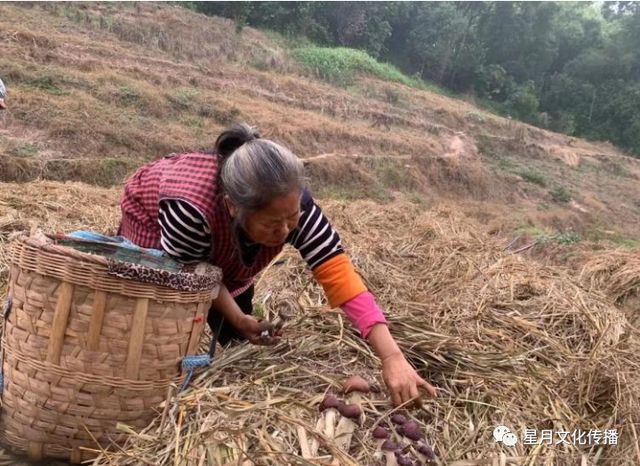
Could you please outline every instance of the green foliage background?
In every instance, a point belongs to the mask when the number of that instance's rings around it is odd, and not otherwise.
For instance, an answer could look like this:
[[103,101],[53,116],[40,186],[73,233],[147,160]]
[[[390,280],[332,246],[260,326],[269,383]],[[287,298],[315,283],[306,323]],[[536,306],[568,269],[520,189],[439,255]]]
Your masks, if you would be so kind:
[[[316,75],[342,85],[348,84],[355,70],[366,71],[383,78],[416,86],[423,80],[455,92],[470,95],[494,111],[566,134],[613,142],[638,156],[640,152],[640,2],[623,1],[611,2],[321,2],[188,2],[182,4],[203,13],[233,18],[240,32],[245,25],[277,31],[295,43],[306,44],[295,52],[295,56]],[[361,50],[361,54],[346,48]]]

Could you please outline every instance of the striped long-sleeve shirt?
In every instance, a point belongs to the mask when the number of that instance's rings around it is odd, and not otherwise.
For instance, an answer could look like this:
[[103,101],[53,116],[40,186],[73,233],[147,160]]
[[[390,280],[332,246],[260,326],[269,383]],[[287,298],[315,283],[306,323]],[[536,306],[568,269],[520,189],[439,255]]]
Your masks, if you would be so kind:
[[[213,240],[210,229],[202,214],[193,206],[184,200],[172,199],[167,199],[160,202],[160,209],[159,218],[161,230],[161,244],[164,250],[172,257],[183,262],[191,262],[206,260],[209,256]],[[340,237],[311,196],[305,192],[301,201],[301,215],[297,227],[288,235],[287,242],[296,248],[312,270],[334,257],[344,252],[341,244]],[[250,262],[252,254],[257,251],[257,245],[241,237],[241,245],[243,257],[246,262]]]
[[199,210],[186,201],[171,199],[160,201],[159,221],[161,229],[161,246],[169,255],[178,260],[186,263],[204,260],[209,256],[212,244],[210,228]]
[[[313,272],[315,277],[323,287],[330,303],[334,307],[340,306],[358,329],[364,338],[377,323],[386,323],[383,313],[377,305],[373,296],[369,293],[344,252],[339,236],[309,193],[304,191],[301,201],[301,215],[297,226],[288,236],[286,241],[298,250]],[[203,215],[193,206],[184,200],[167,199],[160,202],[161,243],[164,250],[173,257],[184,262],[208,260],[213,242],[211,231]],[[244,261],[249,264],[257,253],[260,246],[248,240],[245,235],[240,234],[241,253]]]

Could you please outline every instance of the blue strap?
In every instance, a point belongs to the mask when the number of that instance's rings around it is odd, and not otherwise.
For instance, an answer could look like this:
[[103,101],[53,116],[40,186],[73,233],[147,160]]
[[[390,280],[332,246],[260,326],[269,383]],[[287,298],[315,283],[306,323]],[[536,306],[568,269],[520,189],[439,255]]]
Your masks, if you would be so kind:
[[207,353],[203,355],[197,355],[187,356],[182,359],[181,366],[183,370],[187,370],[189,371],[181,388],[180,391],[184,390],[187,387],[191,380],[194,372],[196,368],[201,367],[208,366],[212,359]]

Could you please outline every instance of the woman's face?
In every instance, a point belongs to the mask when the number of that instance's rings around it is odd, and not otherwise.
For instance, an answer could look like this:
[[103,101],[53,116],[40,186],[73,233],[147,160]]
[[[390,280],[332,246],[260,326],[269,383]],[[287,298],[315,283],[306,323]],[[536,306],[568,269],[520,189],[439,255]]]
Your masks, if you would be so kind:
[[261,210],[249,213],[246,217],[244,227],[247,234],[251,240],[262,245],[270,247],[279,246],[283,244],[291,231],[296,228],[301,214],[300,207],[301,194],[298,190],[287,195],[276,198],[271,203]]

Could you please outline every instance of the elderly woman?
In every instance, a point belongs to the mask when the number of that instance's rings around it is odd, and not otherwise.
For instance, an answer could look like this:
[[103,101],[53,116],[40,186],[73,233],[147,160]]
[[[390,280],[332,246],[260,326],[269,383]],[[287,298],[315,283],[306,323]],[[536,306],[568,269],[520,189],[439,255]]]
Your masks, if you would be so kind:
[[323,288],[331,307],[340,307],[381,359],[384,380],[396,405],[417,397],[421,388],[434,397],[436,389],[421,378],[407,361],[389,332],[385,317],[344,252],[339,236],[306,189],[302,161],[286,148],[260,137],[255,130],[243,123],[227,129],[217,139],[214,152],[181,154],[158,160],[140,168],[127,182],[121,204],[122,218],[119,233],[141,247],[161,249],[181,262],[209,261],[223,270],[223,285],[208,314],[208,322],[221,345],[235,339],[247,339],[260,344],[262,332],[270,325],[252,317],[253,278],[278,255],[286,242],[297,249]]

